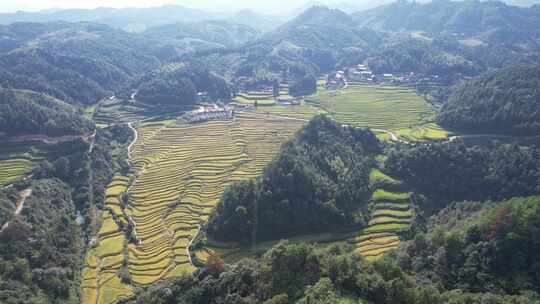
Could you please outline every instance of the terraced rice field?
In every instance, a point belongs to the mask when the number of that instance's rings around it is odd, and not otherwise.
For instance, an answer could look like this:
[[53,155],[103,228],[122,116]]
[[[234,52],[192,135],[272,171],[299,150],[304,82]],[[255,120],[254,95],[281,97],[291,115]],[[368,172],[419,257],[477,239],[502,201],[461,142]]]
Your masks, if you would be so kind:
[[120,123],[126,123],[134,121],[140,121],[149,117],[164,116],[174,116],[179,115],[184,111],[190,109],[180,108],[171,110],[170,108],[151,107],[141,103],[135,102],[127,102],[114,99],[115,100],[107,100],[99,104],[90,115],[98,125],[103,126]]
[[414,126],[421,125],[423,121],[429,118],[435,114],[435,108],[429,104],[412,90],[407,88],[392,86],[378,86],[362,84],[350,84],[347,88],[335,91],[322,91],[311,98],[316,103],[330,112],[335,119],[341,122],[355,126],[376,128],[395,131],[402,129],[408,129]]
[[280,148],[281,144],[290,138],[303,125],[303,121],[264,116],[247,113],[239,113],[234,121],[216,121],[193,125],[188,125],[180,122],[168,126],[157,123],[136,126],[139,137],[131,152],[133,166],[137,172],[137,176],[129,192],[129,205],[127,212],[129,219],[133,224],[138,244],[129,244],[129,271],[134,284],[149,284],[164,279],[177,276],[194,270],[187,249],[191,240],[196,236],[200,224],[206,220],[227,186],[234,182],[258,176]]
[[81,304],[108,304],[115,303],[120,299],[129,297],[134,293],[133,287],[128,284],[122,282],[118,274],[120,270],[126,262],[125,250],[126,242],[125,235],[119,225],[125,225],[127,222],[120,207],[120,197],[127,189],[129,178],[117,175],[109,185],[106,192],[106,210],[101,212],[101,216],[102,224],[97,236],[96,243],[87,252],[82,276],[81,291]]
[[432,140],[439,139],[446,139],[452,134],[441,127],[435,123],[428,123],[423,125],[418,126],[407,129],[401,129],[396,131],[397,136],[402,139],[408,141]]
[[0,160],[0,186],[4,186],[14,182],[22,178],[26,174],[31,171],[33,165],[32,161],[26,159],[18,158],[12,158],[14,159]]
[[296,106],[283,106],[261,107],[255,108],[255,112],[262,114],[273,115],[303,119],[308,120],[315,116],[326,112],[322,109],[307,105],[298,105]]
[[47,157],[47,145],[36,142],[29,141],[13,142],[6,141],[2,142],[0,140],[0,187],[7,185],[21,179],[30,172],[36,163]]
[[400,240],[399,233],[409,229],[414,218],[415,214],[410,202],[410,193],[404,192],[392,192],[386,188],[399,188],[401,184],[398,180],[385,174],[379,169],[373,169],[370,175],[370,180],[373,185],[378,188],[373,194],[372,199],[371,218],[366,228],[358,235],[349,240],[356,252],[369,260],[373,260],[379,258],[385,253],[395,249],[399,246]]
[[273,95],[268,93],[258,92],[245,92],[243,93],[239,93],[234,99],[234,101],[244,104],[248,104],[253,105],[256,103],[260,106],[266,106],[273,105],[276,103]]

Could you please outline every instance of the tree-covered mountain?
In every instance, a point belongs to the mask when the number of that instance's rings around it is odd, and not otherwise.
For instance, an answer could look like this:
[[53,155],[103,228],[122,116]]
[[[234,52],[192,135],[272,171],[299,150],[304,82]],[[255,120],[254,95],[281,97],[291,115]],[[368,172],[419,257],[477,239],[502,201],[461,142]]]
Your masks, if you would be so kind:
[[410,31],[423,31],[429,33],[451,33],[468,37],[475,36],[487,37],[498,34],[507,33],[507,38],[513,35],[532,34],[528,39],[535,40],[540,32],[540,21],[537,8],[526,8],[511,6],[498,1],[458,1],[442,0],[425,3],[403,0],[390,4],[354,14],[351,17],[361,25],[375,29],[389,31],[405,30]]
[[74,135],[89,134],[94,128],[92,123],[81,115],[83,114],[70,105],[46,95],[29,91],[25,91],[4,89],[0,89],[0,131],[8,135],[37,134],[53,136]]
[[370,168],[374,165],[373,154],[378,153],[380,149],[378,139],[368,130],[344,127],[323,115],[315,118],[291,141],[283,146],[282,150],[259,179],[238,183],[227,189],[221,201],[209,222],[208,230],[210,235],[220,240],[249,243],[254,238],[258,241],[269,240],[301,233],[326,232],[356,225],[361,226],[366,224],[366,210],[371,191],[369,180]]
[[538,61],[539,48],[538,39],[540,35],[540,11],[537,7],[527,8],[510,6],[498,1],[452,1],[444,0],[426,3],[399,1],[367,11],[352,14],[351,18],[360,26],[389,34],[390,39],[386,39],[382,45],[368,54],[369,63],[379,72],[411,72],[416,68],[418,72],[439,75],[443,77],[454,74],[475,75],[487,70],[522,63],[530,64]]
[[514,66],[488,73],[477,78],[466,82],[453,89],[452,94],[442,108],[438,116],[438,121],[443,125],[449,128],[462,131],[480,133],[496,133],[526,135],[540,135],[540,109],[538,105],[540,98],[540,66],[534,65],[532,66]]
[[308,48],[329,49],[339,49],[346,46],[360,45],[365,42],[363,39],[365,34],[357,27],[357,23],[348,15],[342,11],[337,9],[332,9],[322,6],[315,6],[310,8],[292,20],[283,25],[268,35],[268,39],[280,40],[284,40],[299,46]]
[[256,39],[260,33],[256,30],[246,25],[224,21],[204,21],[206,22],[188,23],[180,23],[165,25],[158,27],[152,28],[144,32],[145,35],[158,39],[171,39],[171,44],[176,45],[186,44],[186,50],[192,44],[201,45],[208,42],[208,48],[227,47],[234,47]]
[[467,147],[458,140],[450,143],[421,143],[414,145],[399,145],[388,151],[388,158],[385,162],[385,170],[393,176],[398,177],[412,187],[416,193],[422,194],[426,200],[423,204],[423,209],[427,211],[438,210],[453,201],[472,200],[476,201],[503,200],[518,196],[540,195],[540,150],[536,147],[499,144],[492,146],[479,146]]
[[10,35],[1,38],[5,53],[0,54],[0,86],[7,88],[31,90],[47,94],[74,104],[92,104],[105,97],[109,96],[133,76],[158,66],[160,62],[153,51],[157,51],[157,47],[134,35],[102,25],[86,23],[59,23],[42,25],[46,30],[41,29],[41,24],[26,23],[24,24],[13,24],[2,29]]
[[157,105],[166,105],[189,106],[195,104],[198,100],[198,92],[205,92],[212,100],[229,100],[231,96],[231,91],[228,83],[220,76],[207,69],[202,64],[183,62],[179,62],[162,66],[160,69],[147,73],[135,81],[131,86],[136,93],[135,98],[139,101],[150,104]]

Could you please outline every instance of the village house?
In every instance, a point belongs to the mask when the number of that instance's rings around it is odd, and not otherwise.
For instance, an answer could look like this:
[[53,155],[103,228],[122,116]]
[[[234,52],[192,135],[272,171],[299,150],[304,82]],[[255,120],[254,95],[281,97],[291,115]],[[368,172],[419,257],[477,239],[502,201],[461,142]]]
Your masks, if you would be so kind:
[[390,82],[394,80],[394,76],[393,74],[385,73],[387,74],[383,74],[382,77],[383,81],[388,82]]
[[287,96],[283,97],[278,97],[276,100],[279,105],[286,106],[299,105],[300,103],[297,99]]
[[189,112],[184,115],[184,119],[189,123],[196,123],[209,121],[214,120],[231,120],[234,116],[234,112],[232,108],[226,107],[222,108],[215,104],[210,105],[204,105],[200,106],[198,110],[196,110]]

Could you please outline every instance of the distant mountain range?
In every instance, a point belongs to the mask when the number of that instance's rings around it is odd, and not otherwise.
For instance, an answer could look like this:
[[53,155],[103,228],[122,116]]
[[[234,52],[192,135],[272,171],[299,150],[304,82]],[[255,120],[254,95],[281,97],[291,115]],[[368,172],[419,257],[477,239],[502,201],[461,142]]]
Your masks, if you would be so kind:
[[177,5],[166,5],[166,6],[147,8],[126,8],[122,9],[108,8],[83,9],[47,10],[36,12],[26,12],[6,13],[0,14],[0,24],[10,24],[16,22],[48,22],[55,21],[78,22],[92,22],[105,24],[115,28],[133,32],[141,32],[151,28],[169,24],[184,23],[190,23],[214,20],[223,20],[237,23],[247,25],[259,31],[269,31],[278,26],[285,21],[282,17],[266,16],[249,10],[245,10],[234,13],[215,13],[186,7]]
[[[390,4],[399,1],[393,0],[380,0],[376,1],[368,0],[346,1],[338,2],[326,0],[317,1],[308,1],[304,4],[297,8],[293,10],[292,15],[295,16],[300,14],[305,11],[311,7],[316,6],[325,6],[332,9],[338,9],[349,14],[371,9],[381,6]],[[511,5],[523,7],[528,7],[532,6],[536,4],[540,4],[540,0],[505,0],[501,2]],[[418,0],[412,2],[421,3],[426,3],[433,2],[430,0]],[[485,0],[481,2],[487,2]]]

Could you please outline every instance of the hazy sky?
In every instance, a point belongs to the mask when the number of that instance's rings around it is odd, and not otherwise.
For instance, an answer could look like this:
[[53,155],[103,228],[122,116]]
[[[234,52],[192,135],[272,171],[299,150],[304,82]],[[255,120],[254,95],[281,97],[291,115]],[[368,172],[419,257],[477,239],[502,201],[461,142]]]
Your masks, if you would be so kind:
[[[38,10],[52,8],[84,8],[107,7],[144,7],[159,6],[165,4],[178,4],[196,8],[216,10],[237,10],[247,8],[259,11],[268,11],[268,13],[274,13],[278,12],[284,8],[284,0],[0,0],[0,12],[13,12],[19,10]],[[299,7],[310,0],[287,0],[285,5],[289,8],[294,7]],[[339,0],[327,0],[322,2],[335,2]]]

